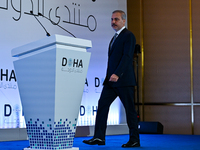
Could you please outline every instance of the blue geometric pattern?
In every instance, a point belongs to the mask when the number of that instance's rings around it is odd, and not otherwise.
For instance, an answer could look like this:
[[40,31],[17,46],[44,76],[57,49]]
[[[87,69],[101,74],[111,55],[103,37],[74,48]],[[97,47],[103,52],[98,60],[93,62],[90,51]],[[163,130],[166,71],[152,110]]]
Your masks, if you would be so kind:
[[[31,118],[26,125],[27,131],[28,136],[30,144],[30,148],[35,149],[47,149],[52,150],[63,149],[72,148],[73,144],[73,140],[75,136],[76,124],[72,124],[72,122],[67,119],[64,120],[64,122],[61,118],[58,122],[53,122],[50,118],[48,122],[41,121],[38,119],[34,121]],[[77,120],[78,119],[75,119],[75,123]]]

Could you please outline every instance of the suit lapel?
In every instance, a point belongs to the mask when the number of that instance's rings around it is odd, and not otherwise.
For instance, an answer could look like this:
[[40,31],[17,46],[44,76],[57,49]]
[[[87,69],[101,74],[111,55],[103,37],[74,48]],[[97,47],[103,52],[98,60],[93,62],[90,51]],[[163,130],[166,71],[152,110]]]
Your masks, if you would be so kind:
[[[115,37],[113,37],[110,42],[109,45],[109,53],[108,54],[110,55],[112,50],[114,49],[112,48],[111,49],[111,44],[114,38]],[[114,46],[114,42],[113,45],[112,47]],[[117,39],[116,37],[116,39],[115,42]],[[119,36],[119,35],[118,34],[118,36]]]
[[109,46],[109,55],[108,53],[109,57],[112,53],[116,45],[120,40],[124,33],[126,29],[126,28],[123,30],[122,30],[115,40],[111,48],[111,46],[110,46],[112,42],[113,38],[111,40]]

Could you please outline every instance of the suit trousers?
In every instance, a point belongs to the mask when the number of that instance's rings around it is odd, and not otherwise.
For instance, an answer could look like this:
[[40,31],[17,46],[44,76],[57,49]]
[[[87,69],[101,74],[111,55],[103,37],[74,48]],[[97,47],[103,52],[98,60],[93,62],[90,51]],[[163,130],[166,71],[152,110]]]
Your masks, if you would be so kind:
[[128,124],[130,139],[128,140],[135,142],[139,142],[139,136],[138,125],[137,114],[135,110],[134,99],[134,86],[130,87],[112,87],[107,84],[105,84],[102,91],[100,98],[98,102],[98,107],[96,119],[94,135],[94,138],[99,138],[103,140],[105,140],[106,131],[107,125],[107,120],[110,106],[115,99],[119,96],[120,99],[125,109],[126,114],[127,126]]

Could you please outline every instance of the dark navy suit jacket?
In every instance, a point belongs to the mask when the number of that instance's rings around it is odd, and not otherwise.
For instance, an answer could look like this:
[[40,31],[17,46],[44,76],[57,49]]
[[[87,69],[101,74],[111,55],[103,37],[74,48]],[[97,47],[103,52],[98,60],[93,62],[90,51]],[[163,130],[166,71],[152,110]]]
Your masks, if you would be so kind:
[[[133,62],[134,52],[136,41],[134,34],[126,28],[122,30],[116,39],[112,46],[112,48],[111,49],[109,45],[108,57],[107,70],[106,77],[103,84],[108,84],[112,87],[118,87],[131,86],[135,86],[136,84],[134,69]],[[109,80],[112,74],[116,74],[119,78],[117,82],[110,82]]]

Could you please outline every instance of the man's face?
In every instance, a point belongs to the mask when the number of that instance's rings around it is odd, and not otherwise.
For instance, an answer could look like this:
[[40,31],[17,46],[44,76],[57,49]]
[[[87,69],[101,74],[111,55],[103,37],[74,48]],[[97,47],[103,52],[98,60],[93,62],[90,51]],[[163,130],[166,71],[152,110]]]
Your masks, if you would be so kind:
[[120,13],[116,12],[117,13],[113,13],[111,19],[111,24],[112,28],[116,31],[120,30],[125,24],[125,19],[123,20]]

